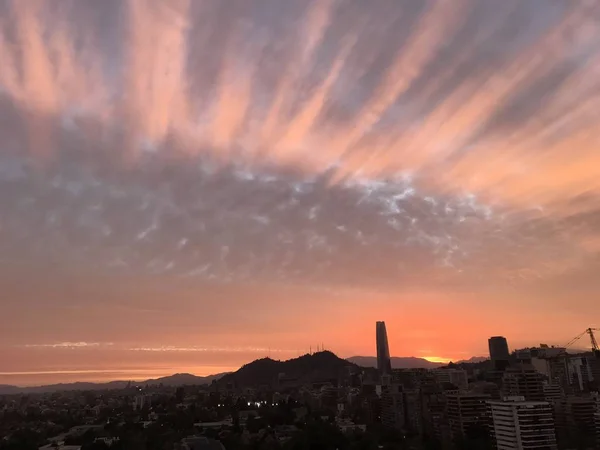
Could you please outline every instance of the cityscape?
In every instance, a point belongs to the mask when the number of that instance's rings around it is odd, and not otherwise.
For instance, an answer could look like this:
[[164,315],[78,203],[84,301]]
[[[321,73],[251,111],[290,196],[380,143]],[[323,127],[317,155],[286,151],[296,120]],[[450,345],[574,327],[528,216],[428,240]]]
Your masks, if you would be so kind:
[[[505,336],[493,336],[488,339],[489,358],[430,369],[392,369],[386,322],[377,321],[375,331],[376,367],[361,367],[322,348],[293,360],[281,361],[264,358],[245,365],[235,372],[219,375],[202,383],[193,375],[181,374],[141,383],[131,381],[119,386],[99,385],[93,389],[54,387],[47,392],[21,393],[0,396],[0,449],[47,449],[66,450],[131,449],[227,450],[246,449],[450,449],[547,450],[600,448],[600,351],[592,327],[585,330],[563,348],[541,344],[536,347],[511,350]],[[589,340],[589,350],[580,352],[569,347],[582,339]]]

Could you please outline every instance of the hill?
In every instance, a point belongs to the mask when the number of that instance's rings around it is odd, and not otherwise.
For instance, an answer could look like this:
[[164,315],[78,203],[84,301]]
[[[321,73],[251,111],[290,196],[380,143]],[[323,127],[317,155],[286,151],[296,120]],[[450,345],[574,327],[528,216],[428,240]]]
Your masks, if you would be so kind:
[[490,359],[488,358],[490,357],[480,356],[475,356],[465,360],[461,360],[456,362],[456,364],[466,363],[470,363],[474,364],[484,362]]
[[[63,383],[48,385],[28,387],[22,387],[7,385],[0,385],[0,395],[8,395],[20,393],[49,393],[63,391],[70,391],[87,390],[94,391],[99,390],[122,389],[126,388],[131,381],[118,380],[105,383],[78,382],[70,383]],[[203,377],[187,373],[183,373],[154,379],[133,382],[133,383],[148,385],[155,385],[162,384],[166,386],[199,385],[208,384],[218,379],[227,374],[227,373],[216,374]]]
[[[391,364],[393,369],[411,369],[420,368],[431,369],[445,366],[448,364],[432,362],[425,359],[416,357],[391,357]],[[356,356],[346,359],[357,366],[375,368],[377,367],[377,358],[372,356]]]
[[292,380],[297,383],[307,383],[335,379],[348,367],[358,367],[351,362],[340,358],[328,350],[316,353],[304,355],[300,357],[284,361],[279,361],[268,358],[259,359],[243,366],[237,371],[224,376],[219,380],[219,384],[231,384],[237,387],[246,387],[264,385],[269,385],[280,379]]

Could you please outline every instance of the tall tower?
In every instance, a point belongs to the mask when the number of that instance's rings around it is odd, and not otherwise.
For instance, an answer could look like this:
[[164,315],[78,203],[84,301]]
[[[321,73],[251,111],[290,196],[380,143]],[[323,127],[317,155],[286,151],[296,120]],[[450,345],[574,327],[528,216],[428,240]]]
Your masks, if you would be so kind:
[[391,362],[386,329],[385,322],[379,320],[376,324],[376,336],[377,358],[377,368],[380,374],[391,374]]
[[503,371],[509,364],[510,356],[507,341],[505,337],[501,336],[490,337],[488,341],[490,356],[494,369]]

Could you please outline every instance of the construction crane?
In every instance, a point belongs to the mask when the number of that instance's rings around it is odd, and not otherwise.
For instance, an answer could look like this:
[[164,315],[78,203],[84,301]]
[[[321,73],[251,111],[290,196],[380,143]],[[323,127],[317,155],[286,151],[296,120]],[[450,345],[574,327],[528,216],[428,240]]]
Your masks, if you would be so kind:
[[565,349],[570,347],[582,337],[586,334],[588,334],[590,338],[592,350],[596,356],[596,357],[600,358],[600,348],[594,335],[593,331],[600,331],[600,329],[596,328],[588,328],[577,336],[573,338],[570,342],[565,345]]

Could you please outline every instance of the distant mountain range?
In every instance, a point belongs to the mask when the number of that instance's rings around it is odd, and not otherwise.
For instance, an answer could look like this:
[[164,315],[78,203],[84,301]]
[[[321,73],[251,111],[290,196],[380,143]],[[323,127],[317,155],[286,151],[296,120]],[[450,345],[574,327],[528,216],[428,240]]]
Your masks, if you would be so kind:
[[473,364],[480,363],[489,360],[489,357],[481,356],[475,356],[465,360],[456,361],[455,363],[458,364],[466,363]]
[[[299,383],[307,383],[335,379],[348,367],[376,368],[377,362],[376,357],[368,356],[356,356],[343,359],[328,351],[323,351],[284,361],[279,361],[268,358],[259,359],[243,366],[235,372],[222,373],[203,377],[197,376],[187,373],[181,373],[160,378],[141,381],[114,381],[103,383],[80,382],[30,387],[21,387],[9,385],[0,385],[0,395],[7,395],[19,393],[48,393],[60,391],[124,389],[130,383],[144,385],[153,385],[162,384],[166,386],[198,385],[209,384],[216,380],[223,385],[232,385],[238,387],[246,387],[272,384],[279,377]],[[419,368],[432,369],[445,366],[448,364],[432,362],[422,358],[414,357],[391,357],[392,368]],[[477,363],[488,359],[484,357],[475,357],[458,363]]]
[[[423,358],[413,357],[391,357],[391,364],[393,369],[411,369],[420,368],[431,369],[445,366],[448,364],[442,363],[438,363],[429,361]],[[347,360],[361,367],[377,368],[377,358],[373,356],[352,356],[354,357],[347,358]]]
[[209,384],[228,374],[228,372],[203,377],[194,375],[187,373],[181,373],[159,378],[142,381],[125,381],[121,380],[104,383],[81,382],[56,384],[31,387],[21,387],[9,385],[0,385],[0,395],[7,395],[19,393],[49,393],[61,391],[90,390],[99,390],[122,389],[126,388],[129,383],[143,385],[155,385],[162,384],[166,386],[198,385]]

